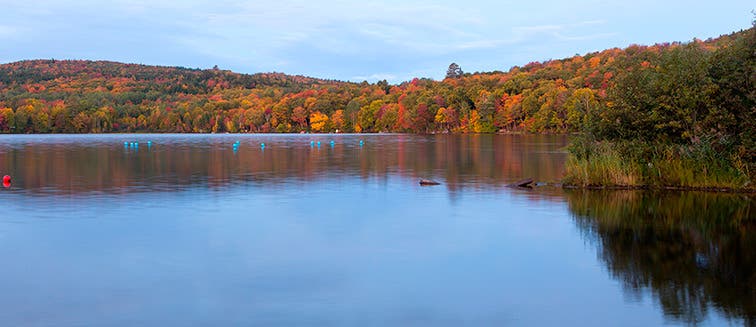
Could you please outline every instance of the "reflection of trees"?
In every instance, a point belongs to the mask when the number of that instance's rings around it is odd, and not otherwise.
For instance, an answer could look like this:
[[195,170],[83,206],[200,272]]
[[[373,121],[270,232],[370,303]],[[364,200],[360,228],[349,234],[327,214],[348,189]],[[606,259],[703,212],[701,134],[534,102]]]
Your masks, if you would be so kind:
[[[230,146],[237,138],[212,137],[202,142],[181,142],[181,135],[148,149],[143,142],[138,151],[121,145],[120,140],[103,144],[95,138],[93,143],[78,142],[51,144],[37,143],[9,148],[0,152],[0,170],[13,173],[14,181],[28,190],[42,190],[58,192],[118,191],[126,187],[143,185],[166,190],[197,185],[219,187],[241,181],[247,181],[274,184],[293,179],[309,181],[327,177],[356,176],[364,178],[394,174],[408,178],[439,178],[451,192],[476,183],[489,187],[500,187],[523,177],[535,177],[541,180],[556,180],[561,175],[565,154],[556,152],[567,143],[564,136],[454,135],[418,136],[414,135],[350,136],[317,135],[312,137],[322,141],[321,147],[309,146],[309,137],[277,135],[265,140],[268,145],[263,152],[253,141],[245,141],[237,153]],[[360,139],[367,140],[364,148],[357,145]],[[330,148],[329,141],[336,138],[336,145]]]
[[592,191],[574,191],[567,194],[569,206],[581,231],[599,247],[599,255],[613,276],[623,282],[625,290],[638,297],[647,289],[660,304],[666,317],[691,324],[703,321],[711,308],[717,310],[728,317],[744,319],[747,326],[756,324],[756,205],[752,196],[725,194],[643,192],[629,191],[604,192]]

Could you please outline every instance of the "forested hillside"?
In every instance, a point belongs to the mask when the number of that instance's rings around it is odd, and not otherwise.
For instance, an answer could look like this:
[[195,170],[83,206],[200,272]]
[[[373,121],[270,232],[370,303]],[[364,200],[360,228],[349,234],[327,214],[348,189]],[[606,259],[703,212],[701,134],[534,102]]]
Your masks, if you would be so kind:
[[[747,71],[730,50],[735,43],[754,34],[752,29],[708,40],[611,49],[564,59],[530,63],[507,71],[470,74],[453,65],[443,81],[417,79],[397,85],[340,82],[274,73],[247,75],[217,69],[203,70],[94,61],[52,60],[31,60],[0,65],[0,133],[172,132],[378,132],[383,131],[421,133],[435,132],[486,133],[503,131],[548,132],[597,132],[612,136],[625,136],[640,131],[638,136],[649,137],[660,131],[668,138],[690,138],[705,132],[742,133],[744,119],[753,118],[753,84],[743,84],[743,80],[753,80],[753,70]],[[655,105],[664,109],[636,117],[634,110],[648,112]],[[747,127],[752,134],[753,128],[751,119]]]

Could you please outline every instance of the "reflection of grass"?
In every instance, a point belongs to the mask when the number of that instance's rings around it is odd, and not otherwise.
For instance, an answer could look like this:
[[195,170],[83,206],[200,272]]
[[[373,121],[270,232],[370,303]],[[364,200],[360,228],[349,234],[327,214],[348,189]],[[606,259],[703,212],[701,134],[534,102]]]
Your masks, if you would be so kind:
[[708,235],[715,231],[721,232],[723,228],[732,231],[735,226],[756,223],[756,198],[750,195],[727,194],[710,192],[686,192],[610,190],[574,190],[567,192],[568,200],[571,212],[579,216],[595,219],[604,227],[618,227],[640,229],[651,226],[666,228],[683,228],[687,230],[694,230],[704,235]]
[[599,142],[579,139],[570,144],[568,161],[565,166],[566,174],[563,182],[567,185],[587,187],[664,187],[734,189],[753,189],[748,165],[743,162],[737,154],[715,147],[712,142],[702,141],[692,145],[644,144],[637,142]]

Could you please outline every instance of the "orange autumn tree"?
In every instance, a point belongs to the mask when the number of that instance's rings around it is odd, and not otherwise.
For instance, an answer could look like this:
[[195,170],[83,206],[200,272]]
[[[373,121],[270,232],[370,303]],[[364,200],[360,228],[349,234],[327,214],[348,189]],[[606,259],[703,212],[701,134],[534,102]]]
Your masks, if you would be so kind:
[[319,111],[317,111],[310,114],[310,127],[312,131],[317,132],[323,132],[326,126],[329,122],[329,120],[328,116],[323,113]]

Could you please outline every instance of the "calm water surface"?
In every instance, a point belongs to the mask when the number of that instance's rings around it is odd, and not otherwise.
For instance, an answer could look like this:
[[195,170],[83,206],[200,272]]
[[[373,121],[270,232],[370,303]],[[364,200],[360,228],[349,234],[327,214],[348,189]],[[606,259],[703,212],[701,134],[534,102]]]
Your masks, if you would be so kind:
[[[12,175],[12,187],[0,190],[0,326],[125,326],[148,325],[205,326],[462,326],[583,325],[587,326],[714,325],[751,325],[756,323],[756,209],[752,196],[698,193],[612,192],[563,191],[557,188],[515,189],[504,186],[526,176],[545,182],[559,180],[564,165],[566,137],[556,136],[275,135],[24,135],[0,137],[0,175]],[[437,179],[441,186],[419,187],[419,178]],[[124,142],[139,142],[139,147],[124,146]]]

